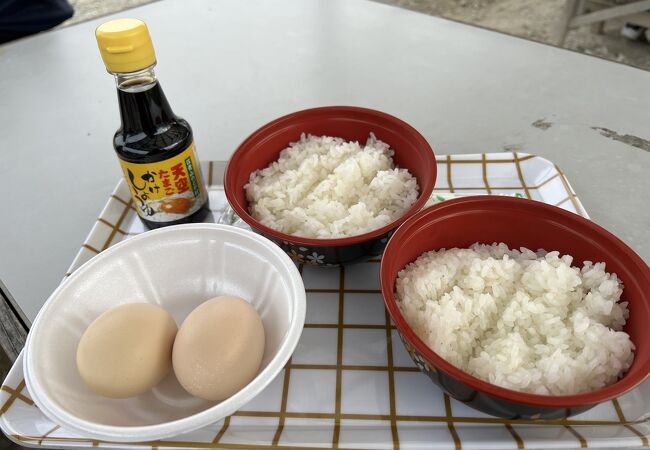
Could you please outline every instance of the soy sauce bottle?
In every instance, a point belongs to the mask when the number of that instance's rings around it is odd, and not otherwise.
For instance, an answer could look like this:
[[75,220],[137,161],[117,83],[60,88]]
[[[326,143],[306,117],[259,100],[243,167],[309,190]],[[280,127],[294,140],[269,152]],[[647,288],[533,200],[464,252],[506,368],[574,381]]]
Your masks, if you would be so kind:
[[188,122],[174,114],[154,73],[156,61],[153,46],[146,24],[138,19],[125,18],[110,21],[98,26],[96,36],[102,58],[109,73],[115,76],[121,120],[121,126],[114,135],[113,144],[130,190],[133,203],[139,216],[148,228],[157,228],[169,225],[203,221],[209,212],[208,197],[194,147],[193,132]]

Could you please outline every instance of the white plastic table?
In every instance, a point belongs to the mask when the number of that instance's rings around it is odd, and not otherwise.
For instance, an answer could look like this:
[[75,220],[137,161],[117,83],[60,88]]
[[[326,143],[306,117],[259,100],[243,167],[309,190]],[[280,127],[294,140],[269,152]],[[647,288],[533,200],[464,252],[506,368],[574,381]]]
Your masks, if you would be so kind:
[[[157,72],[174,110],[192,123],[201,159],[225,160],[248,134],[274,117],[308,107],[345,104],[376,108],[402,118],[420,130],[438,153],[469,153],[513,150],[543,155],[563,168],[593,219],[623,239],[650,262],[650,73],[529,41],[364,0],[194,0],[165,0],[118,14],[142,18],[150,26],[159,62]],[[111,142],[119,120],[114,84],[101,63],[93,32],[104,18],[28,38],[0,47],[0,129],[1,143],[0,276],[30,320],[56,287],[121,175]]]

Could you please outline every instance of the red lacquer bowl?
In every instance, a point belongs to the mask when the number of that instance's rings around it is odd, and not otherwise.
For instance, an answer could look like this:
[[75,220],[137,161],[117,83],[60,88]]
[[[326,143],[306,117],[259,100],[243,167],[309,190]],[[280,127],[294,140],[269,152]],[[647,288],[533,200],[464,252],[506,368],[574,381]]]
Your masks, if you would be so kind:
[[[364,108],[345,106],[332,106],[305,110],[286,115],[263,126],[247,138],[235,151],[226,168],[224,179],[225,194],[233,210],[254,230],[275,242],[297,261],[317,265],[330,266],[356,262],[381,254],[391,234],[398,226],[422,207],[430,196],[436,180],[436,163],[433,151],[423,136],[415,129],[402,120],[382,112]],[[274,230],[260,223],[250,215],[244,189],[253,171],[264,168],[279,158],[279,153],[291,142],[299,140],[302,133],[340,137],[350,141],[365,143],[370,133],[374,133],[378,139],[388,143],[395,153],[393,157],[396,166],[408,169],[416,178],[420,189],[418,199],[405,214],[388,225],[370,232],[351,237],[336,239],[314,239],[294,236]]]
[[[563,209],[534,201],[509,197],[477,196],[456,199],[441,203],[418,213],[403,224],[390,239],[382,258],[380,272],[381,288],[386,306],[410,355],[419,368],[452,397],[488,414],[510,419],[558,419],[581,413],[602,402],[613,399],[633,389],[645,380],[650,372],[650,334],[647,329],[650,322],[650,268],[634,251],[619,239],[595,223]],[[518,392],[494,385],[474,377],[447,362],[428,347],[409,326],[402,315],[395,299],[395,282],[399,271],[426,251],[444,248],[465,248],[475,243],[505,242],[510,248],[526,247],[533,250],[543,249],[573,255],[573,265],[581,266],[584,261],[605,262],[607,271],[616,273],[624,283],[623,299],[629,302],[630,315],[624,329],[630,336],[636,347],[633,365],[619,381],[602,389],[577,395],[559,396],[545,396]]]

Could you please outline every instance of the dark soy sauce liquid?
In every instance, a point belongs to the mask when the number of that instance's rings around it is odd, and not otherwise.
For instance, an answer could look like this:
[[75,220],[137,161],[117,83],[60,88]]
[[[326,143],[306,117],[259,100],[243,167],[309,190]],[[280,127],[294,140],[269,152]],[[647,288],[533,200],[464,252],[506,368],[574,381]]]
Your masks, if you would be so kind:
[[[121,121],[121,126],[114,136],[114,147],[119,158],[131,163],[152,163],[162,161],[173,157],[184,151],[193,141],[193,132],[188,122],[174,114],[158,81],[154,81],[152,86],[141,91],[117,89]],[[166,222],[158,222],[139,217],[148,228],[152,229],[170,225],[199,222],[203,221],[209,212],[209,202],[207,198],[202,207],[187,217],[177,220]]]

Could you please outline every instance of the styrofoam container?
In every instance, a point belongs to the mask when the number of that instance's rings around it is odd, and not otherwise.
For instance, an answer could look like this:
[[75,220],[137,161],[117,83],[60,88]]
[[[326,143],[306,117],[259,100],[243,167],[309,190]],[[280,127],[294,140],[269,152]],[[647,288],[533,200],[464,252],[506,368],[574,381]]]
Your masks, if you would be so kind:
[[[48,299],[32,326],[25,349],[24,369],[26,385],[37,406],[53,421],[82,435],[112,441],[146,441],[165,438],[188,432],[218,421],[243,406],[267,386],[281,370],[295,348],[304,325],[305,313],[305,292],[301,277],[293,262],[279,247],[260,235],[231,226],[210,224],[193,224],[167,227],[130,238],[100,253],[74,272]],[[81,336],[90,323],[104,311],[125,303],[151,303],[160,305],[171,314],[179,325],[194,308],[211,297],[224,294],[236,295],[250,301],[262,318],[265,330],[266,345],[260,372],[253,381],[231,397],[221,402],[210,402],[196,398],[184,391],[172,373],[157,386],[145,394],[127,399],[109,399],[94,393],[83,382],[76,368],[76,349]]]

